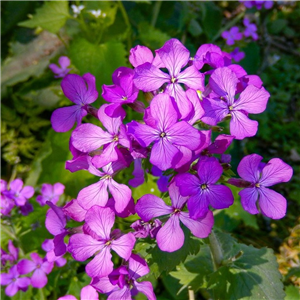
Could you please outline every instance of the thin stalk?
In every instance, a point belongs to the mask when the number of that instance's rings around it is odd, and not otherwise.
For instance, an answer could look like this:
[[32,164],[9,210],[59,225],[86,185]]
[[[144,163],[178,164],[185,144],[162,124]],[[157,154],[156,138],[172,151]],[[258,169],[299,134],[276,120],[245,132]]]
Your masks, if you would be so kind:
[[132,47],[131,34],[131,24],[127,13],[122,2],[123,1],[118,1],[118,5],[119,7],[124,20],[127,27],[128,33],[127,43],[128,49],[129,51]]
[[221,266],[223,259],[223,255],[222,250],[216,235],[215,235],[214,231],[211,231],[211,233],[209,236],[209,245],[213,261],[214,265],[214,269],[215,271]]
[[162,1],[156,1],[154,6],[153,11],[151,23],[151,26],[155,27],[156,23],[160,10],[162,3]]
[[195,300],[195,295],[194,290],[190,289],[190,286],[188,290],[189,300]]

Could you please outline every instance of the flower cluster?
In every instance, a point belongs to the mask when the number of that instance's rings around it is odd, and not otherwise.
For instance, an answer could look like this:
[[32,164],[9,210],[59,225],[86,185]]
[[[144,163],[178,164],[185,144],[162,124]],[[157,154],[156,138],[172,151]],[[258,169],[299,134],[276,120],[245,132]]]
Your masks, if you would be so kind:
[[[150,299],[155,299],[151,283],[147,281],[141,282],[136,280],[150,272],[145,260],[134,252],[136,239],[148,237],[156,239],[158,247],[163,251],[172,252],[182,248],[185,238],[180,222],[189,229],[193,235],[199,238],[206,238],[211,232],[214,222],[212,210],[227,208],[233,204],[234,197],[226,182],[245,188],[240,193],[243,208],[251,214],[261,213],[273,219],[284,217],[286,210],[286,201],[284,197],[269,189],[271,185],[290,180],[293,169],[277,158],[262,166],[260,156],[256,154],[246,156],[239,165],[238,172],[242,179],[229,179],[222,174],[230,167],[230,155],[224,154],[234,139],[239,140],[254,136],[258,129],[258,122],[251,119],[250,114],[261,114],[266,108],[269,96],[258,76],[248,75],[242,67],[231,63],[230,54],[223,52],[217,45],[205,44],[200,47],[193,58],[188,50],[178,39],[171,39],[153,53],[146,47],[138,46],[130,50],[129,60],[134,68],[120,67],[112,75],[113,85],[103,85],[102,98],[108,102],[97,109],[90,105],[98,98],[94,76],[88,73],[81,76],[74,74],[66,75],[61,84],[64,93],[75,105],[57,109],[51,116],[52,127],[58,132],[68,131],[77,123],[70,140],[70,148],[73,158],[65,163],[70,172],[85,170],[98,177],[98,181],[82,189],[76,198],[62,207],[56,206],[55,201],[43,198],[50,207],[46,217],[46,227],[54,237],[49,256],[59,257],[68,251],[75,260],[83,262],[92,257],[86,266],[86,273],[92,278],[89,286],[81,293],[94,294],[95,290],[108,295],[108,299],[129,299],[137,293],[142,292]],[[169,195],[171,205],[166,204],[167,199],[148,194],[133,200],[131,190],[126,184],[118,182],[118,173],[134,163],[133,178],[128,183],[135,188],[144,182],[146,173],[159,177],[159,189]],[[114,227],[116,218],[125,218],[136,213],[141,219],[133,223],[126,232]],[[219,134],[214,140],[211,132],[221,132],[219,123],[230,119],[229,134]],[[141,117],[126,123],[125,119],[129,108],[135,110]],[[98,125],[80,122],[89,113],[97,119]],[[148,100],[143,103],[137,100],[140,91],[147,94]],[[69,218],[81,224],[75,228],[70,228],[67,224]],[[119,259],[112,261],[112,250]],[[34,270],[33,264],[25,271]],[[70,236],[67,245],[65,236]],[[206,71],[201,71],[204,66]]]

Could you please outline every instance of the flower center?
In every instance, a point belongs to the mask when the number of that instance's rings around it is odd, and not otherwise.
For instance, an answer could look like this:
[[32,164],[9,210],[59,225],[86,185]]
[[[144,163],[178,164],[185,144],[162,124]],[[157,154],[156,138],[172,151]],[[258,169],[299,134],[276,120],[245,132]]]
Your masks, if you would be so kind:
[[257,183],[256,182],[255,187],[259,188],[261,186],[259,185],[261,184]]
[[118,136],[117,135],[115,136],[114,137],[112,141],[114,142],[119,140]]
[[233,106],[229,106],[228,108],[231,112],[233,110]]
[[177,78],[172,77],[171,80],[172,83],[176,83],[177,82]]
[[167,133],[163,132],[161,134],[160,132],[160,137],[163,138],[167,135],[165,134]]
[[202,91],[198,90],[197,89],[197,94],[199,99],[202,101],[203,99],[202,95]]
[[208,189],[208,185],[206,184],[201,184],[201,189],[203,190]]
[[112,179],[110,178],[112,178],[111,175],[107,175],[109,174],[103,176],[103,178],[102,176],[100,180]]
[[127,96],[122,96],[122,100],[128,100]]

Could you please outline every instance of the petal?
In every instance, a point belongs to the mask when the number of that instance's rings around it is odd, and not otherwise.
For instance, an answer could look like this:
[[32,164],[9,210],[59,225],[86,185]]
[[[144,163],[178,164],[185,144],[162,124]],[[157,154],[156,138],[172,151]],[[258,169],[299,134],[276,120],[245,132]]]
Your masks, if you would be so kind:
[[118,213],[120,213],[124,211],[128,204],[131,198],[132,193],[131,192],[130,188],[126,185],[124,184],[120,184],[111,179],[108,187],[110,192],[112,195],[115,201],[115,208]]
[[115,215],[113,211],[109,208],[105,208],[98,206],[94,206],[88,210],[86,214],[85,221],[92,231],[104,240],[109,240],[110,236],[111,229],[114,224],[115,219]]
[[75,234],[71,236],[69,241],[68,250],[71,254],[73,258],[79,261],[84,261],[93,255],[104,247],[105,241],[98,241],[92,238],[90,235],[84,234],[78,233],[80,234]]
[[130,233],[123,235],[119,238],[115,240],[112,240],[111,245],[111,247],[118,255],[126,260],[128,260],[131,255],[134,245],[136,241],[135,237],[134,237],[133,233]]
[[172,202],[172,207],[175,208],[182,209],[188,198],[186,197],[182,197],[179,191],[179,187],[175,184],[175,181],[171,183],[168,190],[169,192],[170,197]]
[[147,147],[153,142],[159,138],[159,131],[156,129],[147,125],[138,123],[139,122],[133,121],[127,125],[128,127],[128,132],[134,135],[134,138],[138,141],[141,146],[146,147]]
[[152,99],[150,106],[151,115],[157,123],[156,124],[156,128],[161,132],[162,132],[168,129],[177,122],[178,117],[177,112],[171,99],[169,95],[162,93],[163,94],[159,94]]
[[33,187],[31,186],[25,186],[22,190],[20,194],[27,199],[29,199],[34,195],[34,191],[35,192]]
[[181,212],[179,217],[181,222],[188,228],[189,228],[193,235],[199,238],[207,238],[210,233],[212,229],[214,222],[213,214],[209,210],[205,217],[200,219],[200,218],[195,220],[190,218],[189,214],[185,212]]
[[259,89],[253,85],[248,85],[245,90],[241,93],[238,100],[234,103],[233,104],[234,109],[237,110],[243,110],[249,113],[258,114],[258,113],[262,113],[266,108],[268,100],[270,96],[270,95],[263,87]]
[[184,234],[180,226],[179,218],[177,215],[173,215],[158,232],[156,236],[158,247],[163,251],[169,252],[173,252],[179,249],[183,246],[184,242]]
[[224,119],[227,115],[229,112],[228,106],[226,102],[222,101],[218,101],[204,98],[201,103],[204,110],[204,114],[201,118],[201,120],[205,123],[213,126]]
[[83,152],[90,152],[97,149],[106,144],[111,142],[113,138],[113,136],[109,133],[102,130],[102,128],[92,124],[82,124],[73,131],[72,136],[72,143],[75,148]]
[[114,291],[108,296],[107,300],[132,300],[130,289],[126,286],[124,286],[123,289],[118,290]]
[[17,267],[19,274],[27,274],[31,272],[36,268],[36,264],[33,262],[27,259],[23,259],[21,260],[20,260],[17,266]]
[[87,210],[94,206],[94,205],[105,206],[108,200],[108,194],[107,190],[108,182],[107,180],[100,179],[100,181],[85,188],[80,191],[77,197],[78,202],[83,208]]
[[194,65],[191,66],[187,68],[179,74],[177,78],[179,83],[181,83],[192,89],[197,90],[204,91],[205,86],[204,85],[204,81],[205,77],[204,74],[200,73]]
[[22,277],[24,278],[18,278],[17,280],[17,284],[19,288],[24,289],[28,287],[31,283],[31,282],[30,278],[26,277]]
[[169,70],[170,74],[172,77],[176,77],[179,73],[182,68],[187,64],[190,56],[190,52],[189,51],[179,40],[175,39],[170,39],[165,43],[163,47],[157,50],[156,51],[164,65]]
[[138,200],[138,201],[135,208],[136,212],[143,221],[147,222],[151,220],[153,218],[169,214],[173,211],[171,207],[166,205],[164,201],[160,198],[154,195],[148,194],[143,196]]
[[134,81],[134,85],[139,89],[145,92],[155,91],[156,90],[160,88],[164,83],[169,82],[170,78],[171,77],[167,74],[161,71],[160,69],[153,65],[149,63],[145,63],[135,68],[135,73],[133,81]]
[[138,255],[133,253],[129,259],[129,273],[131,278],[136,279],[145,275],[149,273],[150,271],[150,270],[145,260]]
[[232,117],[230,123],[230,134],[236,137],[234,138],[240,140],[245,138],[246,137],[251,137],[255,135],[257,131],[258,126],[258,122],[250,119],[243,113],[239,111],[232,111],[231,116],[232,114]]
[[48,210],[46,216],[45,225],[47,229],[51,234],[56,235],[57,235],[63,232],[66,225],[66,219],[63,213],[62,208],[58,207],[55,207],[56,206],[51,203],[52,205],[51,209]]
[[21,190],[23,186],[23,181],[20,179],[17,179],[13,180],[10,184],[10,190],[14,192],[15,193],[19,193]]
[[223,154],[231,144],[234,139],[234,136],[227,135],[223,134],[220,134],[215,140],[212,144],[207,147],[207,151],[209,151],[209,153],[216,154]]
[[238,166],[237,171],[240,177],[249,182],[254,183],[258,182],[258,181],[260,177],[259,166],[263,157],[257,154],[253,154],[243,157]]
[[208,208],[210,203],[210,193],[206,192],[200,192],[200,190],[197,194],[193,195],[188,199],[187,206],[190,213],[190,217],[194,219],[203,218],[204,218],[209,210]]
[[137,45],[137,46],[131,49],[130,51],[129,60],[133,67],[136,67],[146,62],[152,63],[153,59],[153,55],[151,50],[148,48],[144,46]]
[[226,186],[222,185],[211,185],[209,188],[209,198],[210,204],[213,208],[218,209],[220,209],[227,208],[233,204],[234,200],[234,198],[230,188]]
[[197,121],[201,119],[201,118],[204,114],[204,109],[203,109],[196,91],[192,89],[188,89],[186,92],[186,95],[192,104],[193,108],[191,114],[184,120],[188,122],[188,123],[192,125]]
[[191,150],[196,150],[200,145],[202,141],[201,140],[201,132],[186,122],[182,121],[175,124],[170,128],[168,129],[167,133],[167,137],[170,143],[174,144],[175,145],[184,146]]
[[132,176],[134,176],[134,178],[130,179],[128,183],[131,186],[136,188],[137,187],[144,183],[145,180],[144,175],[144,170],[142,167],[142,159],[140,158],[138,158],[134,160],[134,169],[132,173]]
[[176,175],[175,179],[177,187],[178,185],[180,192],[180,194],[183,196],[188,196],[197,194],[200,190],[200,186],[201,184],[199,179],[197,176],[187,173],[185,174]]
[[108,116],[105,112],[106,107],[110,106],[108,105],[102,105],[99,110],[98,113],[98,117],[101,122],[102,122],[103,126],[107,129],[110,134],[115,135],[119,132],[119,127],[120,127],[122,123],[122,119],[121,116],[116,117],[112,117]]
[[77,300],[77,298],[75,296],[71,295],[66,295],[61,297],[60,297],[56,300]]
[[63,211],[65,215],[76,221],[81,222],[85,219],[85,217],[87,210],[80,206],[77,199],[73,199],[63,207]]
[[54,264],[55,263],[51,262],[46,261],[44,262],[43,262],[41,266],[41,270],[45,273],[48,274],[52,271]]
[[18,291],[19,290],[16,282],[13,282],[11,283],[7,286],[5,290],[5,294],[10,297],[14,296]]
[[165,138],[160,138],[160,140],[153,145],[150,157],[150,162],[154,165],[156,166],[163,171],[173,167],[177,162],[176,160],[178,156],[180,153],[179,149],[174,146]]
[[79,119],[80,119],[81,113],[81,107],[77,105],[73,105],[73,106],[64,107],[56,109],[52,114],[51,116],[51,120],[52,128],[57,132],[64,132],[68,131],[73,127],[75,122]]
[[55,236],[54,240],[53,240],[55,248],[54,247],[54,252],[56,256],[60,256],[65,254],[66,252],[66,244],[64,242],[64,237],[69,233],[65,232],[61,234]]
[[239,194],[241,198],[241,202],[242,206],[244,209],[245,210],[251,214],[255,214],[259,213],[259,212],[256,206],[256,202],[258,198],[259,195],[257,189],[255,188],[245,188],[239,192]]
[[156,297],[154,293],[152,283],[148,281],[143,281],[145,282],[135,282],[135,287],[137,290],[145,295],[146,295],[147,299],[150,300],[156,300]]
[[63,194],[64,192],[65,186],[63,184],[59,183],[55,183],[53,186],[53,194],[58,196]]
[[206,184],[215,183],[219,180],[223,172],[223,169],[219,162],[217,158],[213,157],[205,157],[201,156],[198,162],[197,167],[198,175],[200,179],[200,183],[202,184]]
[[97,300],[99,299],[99,295],[96,290],[96,289],[91,286],[92,285],[87,285],[81,289],[81,293],[80,294],[81,300]]
[[211,76],[209,80],[209,84],[213,91],[219,95],[220,97],[224,97],[226,98],[229,105],[232,105],[234,101],[234,97],[236,89],[236,86],[239,80],[233,71],[226,67],[222,67],[224,68],[219,68],[214,71]]
[[118,144],[117,142],[111,142],[105,146],[103,152],[99,155],[94,156],[92,159],[92,164],[97,168],[101,168],[104,166],[105,166],[111,162],[116,161],[118,158],[118,154],[116,150],[116,148]]
[[262,175],[260,180],[259,181],[262,185],[266,187],[274,185],[281,182],[288,182],[291,178],[293,174],[293,170],[292,167],[282,161],[281,159],[277,158],[272,158],[262,170]]
[[48,280],[46,274],[40,269],[36,269],[33,274],[31,278],[31,283],[33,287],[38,288],[42,288],[47,284]]
[[61,56],[58,61],[59,65],[64,69],[66,69],[70,64],[71,63],[69,58],[66,56]]
[[102,96],[106,101],[114,103],[121,103],[124,101],[123,99],[126,95],[124,91],[120,86],[116,85],[112,85],[108,86],[109,85],[103,85],[102,88],[103,91]]
[[109,277],[104,277],[100,278],[96,277],[95,279],[94,277],[91,283],[91,284],[95,289],[101,293],[109,293],[113,290],[117,288],[116,286],[111,284]]
[[99,254],[97,254],[93,260],[86,265],[86,273],[91,277],[102,277],[106,276],[112,272],[113,270],[113,263],[111,260],[112,256],[110,252],[110,247],[104,247]]
[[259,190],[260,197],[259,198],[259,205],[261,210],[264,215],[270,218],[275,219],[279,219],[284,217],[286,213],[287,203],[286,199],[280,194],[272,190],[267,188],[261,187]]
[[[0,276],[0,284],[3,285],[8,285],[11,281],[12,283],[12,281],[14,277],[12,276],[10,275],[12,274],[1,273]],[[3,256],[2,257],[3,259]]]

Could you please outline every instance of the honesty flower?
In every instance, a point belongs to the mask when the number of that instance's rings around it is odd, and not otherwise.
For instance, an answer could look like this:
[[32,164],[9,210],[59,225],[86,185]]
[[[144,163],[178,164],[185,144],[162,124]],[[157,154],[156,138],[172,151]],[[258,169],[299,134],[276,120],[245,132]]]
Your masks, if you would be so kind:
[[70,130],[73,126],[76,121],[78,126],[79,126],[83,117],[87,115],[88,106],[95,101],[98,97],[98,93],[96,89],[95,78],[92,74],[88,73],[82,76],[82,77],[76,74],[69,74],[62,80],[61,85],[63,91],[66,97],[76,105],[56,109],[52,114],[51,119],[51,123],[54,130],[58,132],[65,132]]
[[115,213],[109,208],[105,208],[98,206],[94,206],[86,212],[85,221],[85,225],[84,229],[88,234],[83,234],[79,233],[71,236],[69,242],[68,251],[72,254],[73,258],[79,261],[84,261],[96,253],[95,257],[86,265],[86,272],[91,277],[101,277],[106,276],[113,271],[113,263],[111,259],[112,256],[110,252],[112,248],[118,255],[128,261],[135,243],[135,236],[131,233],[121,235],[119,230],[115,230],[111,233],[110,233],[115,221]]
[[60,66],[57,65],[52,63],[52,64],[49,65],[49,67],[54,74],[57,74],[53,77],[58,78],[62,78],[66,76],[69,72],[71,69],[68,68],[68,67],[70,64],[71,63],[69,58],[66,56],[61,56],[58,61],[58,62]]
[[258,34],[256,33],[257,29],[257,26],[254,24],[250,24],[250,20],[246,18],[244,18],[243,23],[244,24],[246,28],[245,27],[244,35],[245,37],[249,37],[251,36],[253,40],[257,40],[258,38]]
[[[274,219],[281,219],[286,213],[286,199],[280,194],[268,188],[271,186],[281,182],[286,182],[290,180],[293,173],[293,169],[279,158],[273,158],[266,164],[261,164],[262,157],[257,154],[251,154],[243,158],[238,166],[237,171],[241,178],[248,183],[248,187],[239,192],[241,199],[241,203],[244,209],[250,213],[255,214],[259,213],[257,206],[257,202],[262,213],[268,217]],[[227,182],[240,187],[243,182],[235,179],[231,179]]]
[[[87,285],[81,289],[80,296],[80,300],[97,300],[99,299],[99,295],[95,289],[91,285]],[[72,295],[66,295],[56,299],[59,300],[77,300],[77,298]]]
[[184,121],[178,122],[178,115],[171,98],[166,94],[159,94],[153,98],[150,105],[150,111],[146,120],[145,119],[146,124],[141,124],[135,121],[130,122],[128,125],[128,132],[133,134],[134,138],[139,142],[141,146],[146,147],[154,142],[152,149],[151,148],[150,162],[162,170],[166,170],[175,166],[182,155],[177,146],[183,146],[191,150],[194,150],[198,148],[202,142],[202,137],[201,132]]
[[232,46],[230,45],[234,45],[236,39],[237,40],[241,40],[243,36],[241,32],[239,32],[239,28],[236,26],[232,27],[231,27],[229,31],[224,31],[221,35],[225,40],[226,38],[226,44]]
[[175,177],[176,183],[182,196],[190,196],[187,202],[187,206],[190,213],[191,218],[196,219],[205,217],[209,209],[209,205],[216,209],[221,209],[229,207],[233,204],[234,200],[231,190],[227,186],[216,184],[223,172],[223,168],[215,157],[200,157],[200,158],[197,164],[197,175],[193,175],[188,173],[180,174]]
[[[154,218],[165,215],[169,215],[170,216],[168,220],[158,232],[156,236],[158,247],[163,251],[172,252],[181,248],[184,243],[184,233],[180,226],[180,221],[188,228],[189,228],[194,235],[199,238],[206,238],[210,233],[214,222],[212,212],[208,210],[202,218],[191,219],[188,212],[184,212],[183,209],[188,198],[189,197],[182,197],[179,193],[179,189],[174,182],[169,187],[169,194],[173,205],[168,207],[162,199],[154,195],[148,194],[141,197],[136,204],[136,211],[143,221],[147,222]],[[187,186],[190,183],[186,182]]]
[[14,246],[12,241],[10,239],[8,242],[8,253],[1,248],[1,261],[2,265],[5,265],[8,260],[11,264],[12,264],[16,262],[18,259],[19,249]]
[[38,195],[36,199],[40,204],[42,206],[44,206],[48,200],[49,201],[51,202],[55,205],[58,201],[61,194],[62,195],[64,192],[65,187],[64,185],[60,183],[56,183],[53,185],[45,183],[42,185],[41,191],[42,195]]
[[241,60],[245,58],[245,52],[241,51],[240,50],[237,46],[230,54],[231,57],[234,61],[239,62]]

